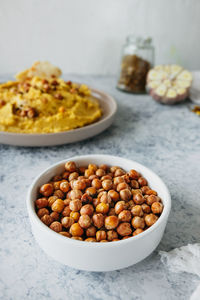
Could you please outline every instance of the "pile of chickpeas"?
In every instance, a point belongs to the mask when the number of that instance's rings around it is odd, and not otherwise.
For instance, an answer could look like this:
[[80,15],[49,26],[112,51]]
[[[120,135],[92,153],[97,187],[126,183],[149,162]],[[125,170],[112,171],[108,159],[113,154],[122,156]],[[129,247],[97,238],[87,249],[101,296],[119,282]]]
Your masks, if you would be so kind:
[[117,166],[100,165],[90,164],[86,167],[77,167],[75,162],[69,161],[65,163],[65,171],[60,175],[54,176],[51,181],[41,186],[39,190],[39,197],[35,202],[36,212],[41,221],[56,232],[68,238],[89,242],[107,242],[123,240],[139,234],[150,227],[157,221],[163,210],[163,205],[161,200],[156,191],[150,188],[146,179],[139,173],[133,169],[128,172]]

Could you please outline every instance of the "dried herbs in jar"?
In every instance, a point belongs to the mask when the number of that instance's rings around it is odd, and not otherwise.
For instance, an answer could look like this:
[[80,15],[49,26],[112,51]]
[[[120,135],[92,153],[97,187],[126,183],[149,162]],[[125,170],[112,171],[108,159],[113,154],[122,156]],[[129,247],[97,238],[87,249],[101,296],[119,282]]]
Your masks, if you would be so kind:
[[134,93],[145,93],[146,80],[147,74],[153,64],[154,56],[154,49],[151,43],[151,39],[144,39],[137,37],[129,36],[125,45],[123,49],[121,64],[121,69],[117,87],[121,90]]

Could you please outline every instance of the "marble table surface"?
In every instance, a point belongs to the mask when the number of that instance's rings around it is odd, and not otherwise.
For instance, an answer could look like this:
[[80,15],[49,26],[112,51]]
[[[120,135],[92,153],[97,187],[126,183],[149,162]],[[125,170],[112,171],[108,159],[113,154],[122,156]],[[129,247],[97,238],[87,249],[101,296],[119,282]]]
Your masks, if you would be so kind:
[[[0,145],[0,299],[5,300],[37,299],[42,300],[48,299],[59,300],[63,299],[82,300],[94,299],[99,300],[127,300],[136,299],[161,300],[188,299],[198,283],[198,278],[187,273],[179,274],[170,273],[160,261],[159,250],[168,251],[176,247],[200,241],[200,219],[199,215],[200,205],[200,118],[188,110],[188,102],[175,106],[164,106],[154,102],[148,95],[131,95],[115,90],[115,77],[89,76],[77,76],[73,75],[66,78],[86,83],[96,88],[104,90],[114,96],[118,104],[118,112],[112,126],[101,134],[93,138],[75,144],[44,148],[23,148]],[[43,252],[35,241],[31,231],[25,203],[27,190],[35,176],[45,168],[58,161],[75,155],[92,153],[113,154],[135,160],[147,166],[160,175],[168,186],[172,196],[172,209],[163,239],[156,251],[143,261],[124,270],[105,273],[84,272],[72,269],[51,259]]]

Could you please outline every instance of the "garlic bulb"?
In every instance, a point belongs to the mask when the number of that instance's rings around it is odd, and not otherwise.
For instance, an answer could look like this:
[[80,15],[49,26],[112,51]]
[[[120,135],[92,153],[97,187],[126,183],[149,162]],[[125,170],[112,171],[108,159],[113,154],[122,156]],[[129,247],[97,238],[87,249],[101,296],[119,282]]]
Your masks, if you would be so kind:
[[151,96],[157,101],[166,104],[172,104],[183,101],[187,98],[192,81],[192,75],[189,71],[185,70],[180,66],[176,65],[158,65],[149,71],[147,77],[147,87]]

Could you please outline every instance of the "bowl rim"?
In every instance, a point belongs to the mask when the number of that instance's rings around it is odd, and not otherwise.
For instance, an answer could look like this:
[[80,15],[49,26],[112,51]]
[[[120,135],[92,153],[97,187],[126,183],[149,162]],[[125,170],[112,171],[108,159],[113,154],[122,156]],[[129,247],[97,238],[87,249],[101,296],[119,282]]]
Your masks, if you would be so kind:
[[[29,219],[34,219],[34,221],[38,223],[38,226],[41,226],[41,229],[54,238],[64,242],[69,243],[76,245],[80,247],[94,247],[92,248],[101,247],[113,247],[124,245],[138,240],[143,238],[147,235],[153,231],[155,231],[158,226],[165,220],[167,221],[171,208],[171,196],[169,191],[166,185],[160,177],[150,169],[143,165],[135,161],[121,157],[111,155],[101,154],[87,154],[89,155],[74,156],[61,161],[59,161],[53,164],[40,173],[34,180],[28,190],[26,201]],[[117,243],[109,243],[87,242],[76,240],[71,238],[67,238],[56,232],[51,229],[41,221],[37,215],[35,210],[32,206],[32,191],[38,181],[50,171],[55,168],[64,164],[68,161],[72,160],[76,162],[77,160],[93,158],[98,159],[98,157],[107,159],[111,157],[119,161],[119,167],[120,165],[120,160],[129,163],[135,163],[137,171],[137,166],[151,173],[162,185],[162,189],[164,189],[166,196],[166,202],[162,213],[158,220],[149,228],[143,232],[133,237],[133,236],[129,238],[122,240],[117,241]]]
[[[47,133],[20,133],[14,132],[0,131],[0,135],[2,136],[4,135],[12,137],[12,136],[17,137],[17,136],[24,137],[37,137],[54,136],[56,135],[57,136],[65,134],[69,134],[74,132],[79,133],[87,129],[90,130],[90,129],[103,123],[110,119],[116,114],[117,110],[117,103],[114,98],[114,97],[107,93],[98,89],[95,89],[89,86],[87,87],[91,90],[92,94],[97,94],[102,97],[104,98],[106,97],[111,103],[110,108],[112,105],[112,109],[110,109],[108,114],[105,118],[104,115],[104,114],[96,121],[92,123],[79,128],[57,132]],[[97,98],[95,98],[99,101],[102,101]]]

